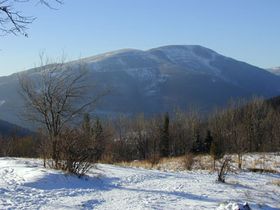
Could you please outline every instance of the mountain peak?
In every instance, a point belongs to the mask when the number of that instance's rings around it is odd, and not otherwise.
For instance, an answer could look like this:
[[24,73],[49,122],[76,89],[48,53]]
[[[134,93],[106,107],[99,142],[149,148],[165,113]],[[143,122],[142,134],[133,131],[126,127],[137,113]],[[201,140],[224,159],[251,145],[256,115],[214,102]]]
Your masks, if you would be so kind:
[[166,46],[162,46],[150,49],[150,50],[165,49],[173,49],[188,50],[193,50],[198,49],[207,51],[211,51],[214,52],[214,51],[208,48],[201,45],[164,45]]
[[205,57],[205,58],[210,57],[211,57],[215,54],[217,54],[216,52],[208,48],[204,47],[200,45],[166,45],[168,46],[157,47],[159,48],[154,48],[150,50],[151,52],[156,51],[160,51],[172,53],[177,52],[175,51],[182,53],[187,53],[187,52],[195,54],[198,56]]
[[176,61],[174,62],[182,61],[187,62],[190,60],[194,60],[198,62],[209,60],[212,60],[219,54],[214,51],[208,48],[198,45],[168,45],[170,46],[166,46],[155,48],[148,51],[152,53],[152,54],[163,55],[163,54],[168,57],[171,61]]

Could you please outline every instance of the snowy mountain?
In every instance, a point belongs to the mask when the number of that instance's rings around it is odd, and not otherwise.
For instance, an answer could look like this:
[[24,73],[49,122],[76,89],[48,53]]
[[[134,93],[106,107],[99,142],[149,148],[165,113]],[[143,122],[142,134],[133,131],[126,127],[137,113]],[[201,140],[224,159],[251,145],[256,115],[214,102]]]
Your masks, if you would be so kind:
[[269,71],[274,74],[280,76],[280,67],[276,67],[268,69],[268,71]]
[[[71,71],[76,71],[81,61],[89,71],[87,78],[88,84],[96,84],[99,88],[109,87],[112,91],[110,95],[104,98],[102,102],[97,108],[98,114],[117,114],[121,113],[129,115],[133,115],[142,112],[150,115],[162,112],[171,111],[177,108],[184,109],[195,106],[198,110],[206,112],[216,107],[225,105],[229,99],[240,97],[249,97],[253,95],[260,95],[266,97],[270,97],[280,95],[280,78],[265,70],[237,60],[221,55],[210,49],[196,45],[171,45],[152,49],[146,51],[131,49],[126,49],[107,53],[67,63],[67,65],[71,67]],[[17,114],[19,114],[22,106],[22,102],[18,94],[18,86],[17,75],[15,74],[5,77],[0,77],[0,118],[16,123],[18,123]],[[40,73],[40,68],[25,71],[29,76],[36,78]],[[94,94],[96,90],[94,88],[91,93]]]

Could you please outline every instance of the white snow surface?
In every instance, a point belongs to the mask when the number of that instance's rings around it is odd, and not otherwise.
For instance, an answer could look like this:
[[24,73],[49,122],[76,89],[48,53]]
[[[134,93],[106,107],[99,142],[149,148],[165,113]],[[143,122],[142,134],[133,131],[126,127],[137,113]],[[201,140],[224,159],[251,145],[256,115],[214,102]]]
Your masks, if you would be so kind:
[[11,158],[0,158],[0,209],[110,209],[193,209],[208,209],[231,210],[240,208],[244,202],[248,202],[252,209],[264,209],[271,210],[280,209],[280,187],[274,183],[280,179],[280,174],[261,174],[245,172],[228,175],[226,184],[222,184],[215,182],[216,174],[203,171],[163,172],[163,171],[121,167],[112,165],[98,164],[96,168],[91,170],[86,178],[78,178],[71,175],[67,175],[62,172],[43,168],[41,160],[33,159]]

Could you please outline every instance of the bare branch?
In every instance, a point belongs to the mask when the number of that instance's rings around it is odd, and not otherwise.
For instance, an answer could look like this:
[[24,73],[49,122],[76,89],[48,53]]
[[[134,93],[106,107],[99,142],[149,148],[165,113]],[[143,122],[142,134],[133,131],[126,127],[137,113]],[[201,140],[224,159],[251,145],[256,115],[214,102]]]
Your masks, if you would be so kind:
[[[21,94],[26,104],[26,119],[40,124],[45,128],[54,147],[53,152],[53,160],[58,159],[57,148],[58,140],[65,128],[73,126],[73,121],[87,111],[92,110],[98,101],[109,92],[107,90],[92,96],[88,92],[89,88],[86,84],[86,79],[87,71],[80,65],[72,67],[63,63],[56,63],[58,64],[44,65],[40,68],[39,68],[35,78],[27,75],[20,75],[19,79],[21,90]],[[41,64],[45,64],[42,60]]]
[[[28,24],[29,25],[35,21],[36,19],[35,17],[26,15],[17,9],[18,8],[20,4],[25,3],[31,2],[31,0],[0,0],[0,34],[1,36],[9,34],[19,35],[23,35],[27,37],[29,36],[26,32],[28,28]],[[38,3],[42,4],[52,9],[56,9],[55,8],[52,3],[61,4],[64,2],[62,0],[39,0]]]

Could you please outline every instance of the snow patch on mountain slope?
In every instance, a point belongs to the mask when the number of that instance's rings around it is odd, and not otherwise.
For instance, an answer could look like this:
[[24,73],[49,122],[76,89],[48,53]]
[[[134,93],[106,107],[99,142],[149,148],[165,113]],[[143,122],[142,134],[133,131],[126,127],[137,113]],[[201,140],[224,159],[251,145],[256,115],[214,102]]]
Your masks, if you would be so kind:
[[[79,62],[85,63],[92,71],[98,72],[115,71],[115,68],[106,68],[107,64],[111,62],[116,66],[121,66],[124,71],[136,78],[142,79],[144,78],[147,80],[149,77],[154,76],[153,72],[149,72],[149,70],[153,71],[153,67],[150,67],[148,63],[147,67],[131,68],[127,63],[128,57],[142,59],[142,61],[153,62],[159,66],[167,62],[168,60],[174,63],[172,64],[179,65],[177,64],[185,65],[189,70],[193,70],[202,73],[213,74],[217,76],[221,74],[221,71],[215,67],[211,66],[211,62],[215,60],[219,55],[215,52],[209,49],[200,46],[192,45],[187,45],[185,46],[167,46],[144,51],[132,49],[119,50],[87,58],[78,61],[70,62],[73,64]],[[166,59],[161,58],[154,52],[159,51],[165,54]]]
[[120,57],[120,56],[124,56],[128,54],[142,54],[145,52],[140,50],[134,49],[120,49],[122,50],[118,50],[105,53],[99,55],[93,56],[86,58],[80,59],[82,60],[74,61],[75,62],[81,62],[88,63],[102,61],[106,59],[111,58],[115,56]]
[[6,102],[5,100],[0,100],[0,106],[4,105]]
[[209,49],[199,46],[194,45],[178,46],[174,45],[176,46],[168,46],[157,48],[150,50],[151,53],[158,51],[164,53],[167,58],[174,63],[178,64],[179,63],[183,64],[190,68],[192,70],[198,71],[206,73],[212,73],[215,75],[220,75],[221,71],[215,67],[212,66],[211,63],[213,61],[217,58],[218,54],[215,52]]
[[149,81],[156,80],[158,78],[159,74],[157,70],[156,69],[147,67],[148,68],[130,68],[126,70],[126,73],[135,78],[139,79],[141,81]]

